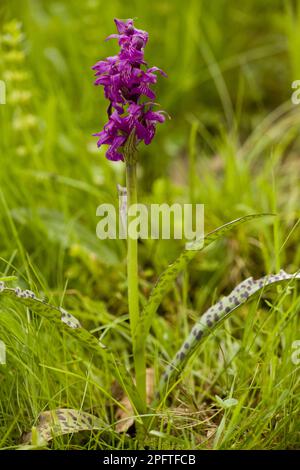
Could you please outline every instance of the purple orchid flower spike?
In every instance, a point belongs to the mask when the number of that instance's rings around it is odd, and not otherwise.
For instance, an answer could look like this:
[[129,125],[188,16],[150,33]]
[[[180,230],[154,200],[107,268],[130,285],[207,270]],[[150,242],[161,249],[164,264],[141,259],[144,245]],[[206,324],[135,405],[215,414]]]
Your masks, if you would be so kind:
[[[165,122],[165,115],[163,111],[153,111],[155,94],[151,87],[157,82],[157,73],[166,76],[164,72],[157,67],[148,68],[144,58],[144,49],[148,40],[148,33],[135,28],[133,19],[122,20],[114,19],[119,34],[112,34],[107,39],[117,39],[120,49],[118,54],[96,63],[93,68],[96,77],[95,84],[103,86],[105,96],[109,101],[108,114],[109,120],[104,126],[102,131],[93,135],[98,136],[98,147],[104,144],[109,145],[106,156],[109,160],[117,161],[124,160],[123,148],[133,131],[136,137],[136,144],[142,141],[147,145],[151,142],[155,134],[157,123]],[[147,102],[143,101],[146,97]]]

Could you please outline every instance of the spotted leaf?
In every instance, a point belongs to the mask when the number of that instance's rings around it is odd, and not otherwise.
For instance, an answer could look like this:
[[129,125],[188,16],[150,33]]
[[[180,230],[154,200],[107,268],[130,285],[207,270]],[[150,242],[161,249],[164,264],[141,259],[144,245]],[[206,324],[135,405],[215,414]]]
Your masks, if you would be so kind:
[[13,288],[6,287],[4,282],[0,281],[0,296],[10,298],[29,308],[37,314],[55,324],[59,330],[62,330],[76,339],[88,350],[103,360],[103,354],[105,354],[105,360],[114,375],[128,396],[134,408],[141,413],[145,411],[144,405],[138,394],[136,387],[132,379],[131,375],[126,372],[123,367],[120,367],[109,350],[104,348],[97,338],[90,333],[85,329],[81,327],[80,322],[63,308],[54,306],[44,300],[37,298],[33,292],[28,290],[23,290],[19,287]]
[[155,403],[157,404],[157,400],[166,392],[178,377],[184,368],[187,362],[198,348],[202,340],[212,332],[214,328],[227,318],[231,313],[258,293],[265,290],[268,286],[275,284],[289,283],[295,280],[300,280],[300,273],[292,274],[288,274],[282,270],[278,274],[272,275],[267,275],[261,279],[255,280],[251,277],[239,284],[228,296],[224,297],[216,304],[209,308],[194,326],[190,333],[173,359],[164,372],[160,381]]
[[[193,259],[197,253],[205,248],[215,241],[223,236],[228,232],[234,229],[243,223],[272,214],[252,214],[237,219],[225,224],[204,236],[204,239],[199,240],[189,243],[189,249],[185,249],[173,263],[162,273],[153,289],[147,302],[142,312],[142,320],[138,325],[136,335],[137,344],[139,344],[139,338],[144,340],[145,337],[149,331],[152,323],[153,318],[163,298],[172,287],[174,282],[177,277]],[[140,346],[143,347],[143,346],[140,342]]]
[[62,408],[43,412],[39,415],[37,424],[33,427],[32,431],[23,435],[22,442],[24,445],[33,444],[40,446],[45,445],[54,438],[64,435],[82,431],[105,430],[105,423],[99,418],[91,414],[75,409],[65,409]]
[[62,308],[50,304],[44,300],[37,298],[33,292],[29,290],[23,290],[19,287],[13,288],[6,287],[2,281],[0,284],[0,296],[11,298],[31,309],[36,313],[45,318],[51,321],[57,325],[59,329],[62,329],[72,336],[76,338],[87,348],[101,355],[102,349],[97,339],[85,329],[81,327],[80,322],[72,315]]

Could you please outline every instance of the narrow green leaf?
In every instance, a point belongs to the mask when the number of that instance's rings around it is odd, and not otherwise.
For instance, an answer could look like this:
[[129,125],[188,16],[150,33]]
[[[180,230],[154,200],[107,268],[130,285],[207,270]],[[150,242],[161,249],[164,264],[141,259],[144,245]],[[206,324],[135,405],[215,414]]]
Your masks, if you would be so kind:
[[115,359],[108,349],[103,349],[105,348],[99,341],[99,340],[85,329],[81,327],[80,322],[63,308],[54,306],[41,299],[37,298],[33,292],[28,290],[23,290],[18,287],[14,288],[9,288],[5,286],[4,282],[0,282],[0,296],[12,299],[31,309],[37,314],[55,324],[59,331],[64,331],[76,339],[87,349],[102,359],[105,353],[105,360],[109,365],[113,374],[128,395],[133,407],[140,412],[144,412],[144,407],[140,399],[135,385],[130,374],[123,372],[117,365]]
[[296,280],[300,280],[300,273],[291,275],[282,270],[278,274],[272,275],[267,275],[261,279],[255,280],[251,277],[239,284],[228,296],[224,297],[216,304],[209,308],[206,312],[193,327],[190,333],[173,359],[166,369],[160,381],[155,401],[153,406],[157,404],[160,397],[170,390],[171,386],[176,380],[184,368],[187,362],[199,347],[203,338],[211,334],[214,328],[226,319],[231,313],[258,293],[267,287],[274,284],[279,284]]
[[17,279],[17,277],[15,276],[3,276],[5,277],[0,277],[0,282],[16,281]]
[[0,296],[8,298],[11,298],[21,304],[31,309],[36,313],[55,324],[59,330],[63,330],[78,340],[86,347],[102,357],[103,355],[103,350],[98,340],[91,334],[88,331],[81,327],[80,322],[72,315],[62,308],[54,306],[43,300],[36,297],[32,291],[22,289],[18,287],[12,288],[5,287],[5,285],[2,281],[0,284]]
[[162,273],[153,289],[147,302],[141,314],[142,320],[138,325],[136,334],[138,338],[142,338],[143,342],[149,331],[152,323],[153,318],[163,298],[172,287],[175,280],[181,271],[183,271],[188,264],[196,255],[200,251],[201,251],[213,242],[220,238],[233,229],[244,223],[255,219],[274,214],[264,213],[260,214],[253,214],[242,217],[225,224],[209,233],[202,239],[189,243],[188,249],[185,249],[173,263]]

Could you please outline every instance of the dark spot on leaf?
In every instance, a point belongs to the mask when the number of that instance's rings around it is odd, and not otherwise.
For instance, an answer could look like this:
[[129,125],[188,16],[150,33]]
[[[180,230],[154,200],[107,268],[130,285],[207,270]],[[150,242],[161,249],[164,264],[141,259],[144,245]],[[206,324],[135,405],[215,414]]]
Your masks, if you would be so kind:
[[199,340],[200,340],[203,334],[204,333],[200,330],[199,330],[196,335],[196,339]]

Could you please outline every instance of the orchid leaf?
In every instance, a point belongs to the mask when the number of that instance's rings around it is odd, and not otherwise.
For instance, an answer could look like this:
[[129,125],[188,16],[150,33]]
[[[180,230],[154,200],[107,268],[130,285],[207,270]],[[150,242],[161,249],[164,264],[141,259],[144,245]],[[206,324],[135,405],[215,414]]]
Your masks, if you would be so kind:
[[139,324],[137,330],[137,336],[140,338],[145,338],[150,330],[153,318],[164,296],[168,293],[177,277],[193,259],[199,251],[201,251],[212,243],[240,225],[248,221],[274,214],[264,213],[260,214],[253,214],[242,217],[225,224],[207,234],[204,238],[195,240],[194,242],[189,243],[188,248],[184,250],[174,262],[166,268],[166,270],[162,273],[153,289],[147,302],[141,314],[142,320]]
[[83,431],[104,430],[106,425],[101,419],[89,413],[84,412],[80,410],[59,408],[57,409],[43,412],[39,415],[37,425],[32,428],[32,431],[23,435],[22,441],[24,445],[32,444],[38,446],[45,446],[48,442],[57,437],[64,435],[77,433]]
[[88,350],[103,359],[103,354],[105,354],[105,359],[120,384],[126,391],[133,406],[140,412],[144,412],[144,406],[139,396],[131,375],[122,370],[117,364],[115,359],[108,349],[104,345],[100,343],[98,339],[85,329],[81,325],[77,318],[76,318],[64,309],[50,304],[44,300],[37,298],[33,292],[28,290],[23,290],[19,287],[13,288],[9,288],[5,286],[4,282],[0,282],[0,297],[10,298],[35,312],[37,314],[55,324],[59,330],[65,332],[76,339]]
[[255,280],[251,277],[245,280],[236,287],[228,296],[224,297],[216,304],[209,308],[194,326],[190,333],[173,359],[164,372],[160,381],[156,398],[155,405],[158,399],[164,395],[166,391],[170,390],[171,385],[175,382],[178,377],[191,357],[199,347],[203,339],[212,333],[216,326],[218,325],[231,315],[231,313],[257,294],[265,290],[268,286],[290,282],[294,280],[300,280],[300,273],[292,274],[288,274],[282,270],[277,274],[267,275],[261,279]]
[[82,344],[90,350],[102,356],[103,352],[101,345],[97,339],[85,329],[81,327],[80,322],[72,315],[62,308],[50,304],[44,300],[37,298],[33,292],[29,290],[23,290],[19,287],[13,288],[6,287],[2,281],[0,284],[0,296],[13,299],[26,307],[31,309],[40,316],[56,324],[59,330],[64,330],[70,335],[76,338]]

